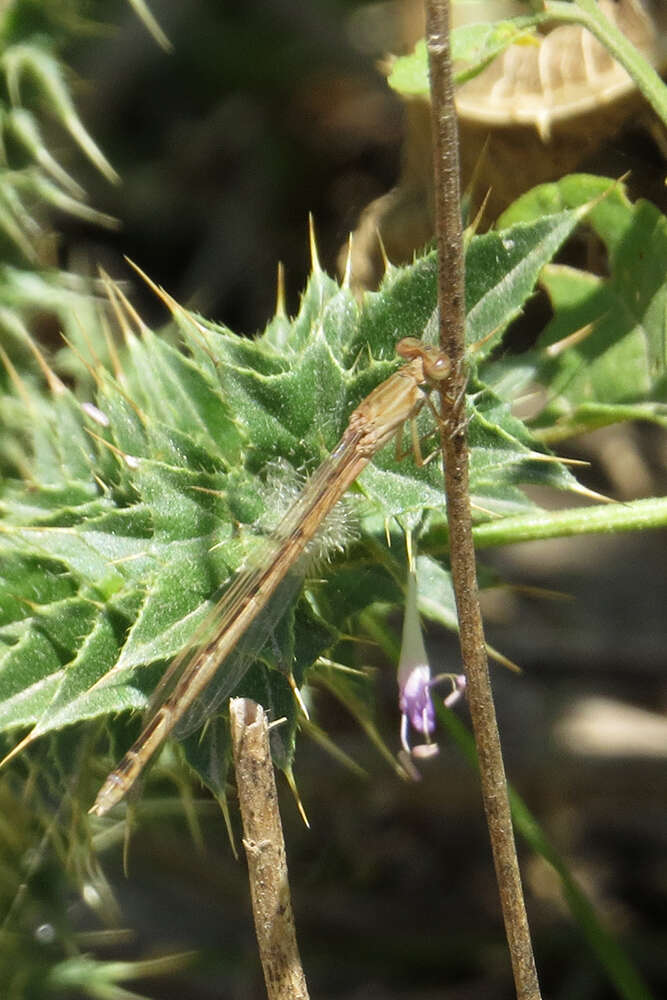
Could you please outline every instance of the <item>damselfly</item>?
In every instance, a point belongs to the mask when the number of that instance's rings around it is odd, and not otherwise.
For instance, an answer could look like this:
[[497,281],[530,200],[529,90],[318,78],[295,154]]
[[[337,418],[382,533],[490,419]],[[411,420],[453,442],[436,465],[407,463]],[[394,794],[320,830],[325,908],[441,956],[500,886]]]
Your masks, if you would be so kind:
[[[262,613],[328,514],[376,453],[395,435],[405,422],[415,417],[428,397],[430,386],[446,378],[450,369],[449,361],[442,353],[413,338],[406,338],[397,344],[397,353],[408,362],[370,393],[353,412],[339,444],[308,481],[302,492],[279,524],[262,554],[261,562],[239,573],[224,593],[211,616],[210,628],[191,653],[179,658],[160,684],[159,690],[167,690],[176,665],[183,670],[173,688],[114,771],[106,779],[90,812],[102,816],[124,797],[155,753],[232,653]],[[250,662],[244,661],[244,669],[248,669]]]

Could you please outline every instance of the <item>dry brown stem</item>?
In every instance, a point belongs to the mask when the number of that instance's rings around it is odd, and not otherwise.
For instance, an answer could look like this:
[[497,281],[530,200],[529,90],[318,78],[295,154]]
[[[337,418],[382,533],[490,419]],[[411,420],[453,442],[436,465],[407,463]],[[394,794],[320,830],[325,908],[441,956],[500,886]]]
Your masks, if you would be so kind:
[[230,719],[237,788],[244,833],[243,842],[247,858],[253,912],[257,939],[269,1000],[308,1000],[308,992],[299,954],[290,897],[284,840],[279,811],[273,765],[271,757],[266,716],[261,706],[249,699],[238,698],[230,700]]
[[467,690],[478,756],[482,792],[518,1000],[538,1000],[540,994],[513,833],[509,800],[486,654],[482,620],[478,597],[468,481],[468,452],[465,413],[465,296],[460,204],[457,125],[449,45],[449,5],[447,0],[425,0],[431,93],[437,246],[439,259],[438,296],[440,315],[440,342],[451,363],[450,378],[441,385],[442,437],[452,573],[459,621],[462,654],[467,680]]

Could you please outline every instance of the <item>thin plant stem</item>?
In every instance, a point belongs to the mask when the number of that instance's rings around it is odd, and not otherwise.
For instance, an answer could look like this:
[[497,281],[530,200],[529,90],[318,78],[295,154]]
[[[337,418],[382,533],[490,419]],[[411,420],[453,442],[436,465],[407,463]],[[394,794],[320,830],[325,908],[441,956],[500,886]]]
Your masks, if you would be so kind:
[[235,773],[244,834],[243,843],[247,857],[251,896],[257,941],[269,1000],[308,1000],[309,996],[297,944],[289,887],[285,848],[270,749],[266,716],[261,706],[248,698],[230,699],[230,722]]
[[526,912],[512,826],[509,797],[490,682],[478,593],[469,494],[467,436],[465,418],[465,296],[459,184],[458,135],[449,44],[449,0],[425,0],[427,41],[431,92],[431,115],[435,189],[435,217],[438,252],[438,297],[440,317],[440,346],[452,363],[450,377],[441,384],[442,438],[452,574],[458,613],[462,656],[467,679],[467,691],[480,769],[481,787],[518,1000],[538,1000],[540,992]]
[[478,549],[530,541],[571,537],[584,534],[616,534],[667,528],[667,497],[656,497],[621,503],[574,508],[556,511],[540,511],[504,518],[498,521],[489,521],[475,526],[473,532],[475,544]]

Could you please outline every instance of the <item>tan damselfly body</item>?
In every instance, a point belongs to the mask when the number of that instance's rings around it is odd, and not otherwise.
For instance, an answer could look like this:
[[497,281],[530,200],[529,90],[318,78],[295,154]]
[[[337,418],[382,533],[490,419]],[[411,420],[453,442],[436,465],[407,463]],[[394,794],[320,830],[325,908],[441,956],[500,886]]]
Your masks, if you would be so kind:
[[405,422],[414,419],[427,399],[430,387],[446,378],[450,370],[449,361],[440,351],[410,337],[398,342],[397,353],[408,362],[372,391],[352,413],[340,442],[309,480],[270,538],[259,563],[239,572],[210,615],[210,629],[192,652],[179,656],[160,683],[158,691],[164,690],[175,673],[182,670],[171,691],[118,765],[106,779],[90,811],[102,817],[126,795],[158,749],[198,698],[264,609],[332,509],[378,451],[398,432]]

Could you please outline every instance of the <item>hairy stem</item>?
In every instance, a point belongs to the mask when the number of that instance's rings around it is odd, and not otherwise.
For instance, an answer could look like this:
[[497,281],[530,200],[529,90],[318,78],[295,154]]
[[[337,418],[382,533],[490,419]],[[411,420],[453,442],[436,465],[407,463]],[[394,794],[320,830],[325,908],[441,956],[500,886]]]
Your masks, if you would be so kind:
[[451,377],[441,386],[442,436],[452,575],[458,613],[462,654],[467,679],[469,703],[479,761],[482,792],[518,1000],[537,1000],[540,994],[517,859],[505,773],[490,682],[478,593],[468,483],[468,453],[465,417],[465,296],[460,204],[457,125],[449,45],[449,0],[425,0],[431,95],[431,117],[435,183],[435,215],[438,252],[438,296],[440,316],[440,345],[451,361]]
[[267,720],[262,707],[250,699],[237,698],[230,701],[230,720],[236,780],[244,834],[243,842],[247,858],[255,929],[269,1000],[308,1000],[308,992],[297,945],[290,895],[284,841],[279,811],[273,766],[269,744]]
[[667,497],[644,499],[623,503],[584,507],[578,507],[555,511],[541,511],[504,518],[500,521],[489,521],[478,525],[472,530],[477,549],[529,541],[570,537],[583,534],[616,534],[662,528],[667,527]]

